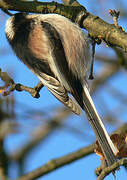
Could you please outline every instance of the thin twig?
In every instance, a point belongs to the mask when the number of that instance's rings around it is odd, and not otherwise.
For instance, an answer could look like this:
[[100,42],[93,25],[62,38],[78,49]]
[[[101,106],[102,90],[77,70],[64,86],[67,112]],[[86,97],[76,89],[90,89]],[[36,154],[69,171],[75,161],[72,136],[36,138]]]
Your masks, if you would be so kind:
[[8,95],[15,90],[20,91],[24,91],[28,92],[35,98],[39,98],[40,96],[39,92],[41,92],[39,91],[43,88],[44,84],[43,86],[42,82],[40,82],[33,88],[27,86],[21,85],[23,84],[15,83],[14,81],[6,72],[2,72],[1,68],[0,70],[0,76],[1,80],[5,82],[5,85],[4,86],[0,86],[0,93],[3,93],[3,96],[7,96]]
[[118,26],[118,20],[120,15],[120,11],[114,10],[109,9],[109,13],[113,18],[114,24],[117,28]]
[[120,160],[115,163],[111,166],[104,169],[98,177],[97,180],[102,180],[108,175],[112,172],[118,169],[119,169],[120,166],[124,166],[127,165],[127,159],[124,159],[124,158]]

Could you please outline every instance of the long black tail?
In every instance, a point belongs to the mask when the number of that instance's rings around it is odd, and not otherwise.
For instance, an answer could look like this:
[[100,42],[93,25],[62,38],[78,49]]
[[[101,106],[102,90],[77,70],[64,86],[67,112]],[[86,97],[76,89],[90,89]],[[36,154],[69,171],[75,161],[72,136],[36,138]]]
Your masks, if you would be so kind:
[[[100,118],[98,114],[92,99],[86,86],[82,87],[81,83],[78,89],[74,90],[73,88],[73,95],[80,105],[84,111],[85,111],[89,121],[95,133],[97,139],[104,155],[108,166],[112,165],[113,163],[117,161],[115,155],[117,152],[117,150],[111,140]],[[80,95],[79,93],[80,91]]]
[[117,150],[111,140],[101,120],[97,112],[91,97],[87,88],[85,86],[84,88],[83,99],[84,105],[84,109],[86,113],[90,123],[96,135],[98,141],[101,147],[103,153],[106,159],[108,166],[112,165],[112,164],[117,161],[116,160],[115,154],[117,153]]

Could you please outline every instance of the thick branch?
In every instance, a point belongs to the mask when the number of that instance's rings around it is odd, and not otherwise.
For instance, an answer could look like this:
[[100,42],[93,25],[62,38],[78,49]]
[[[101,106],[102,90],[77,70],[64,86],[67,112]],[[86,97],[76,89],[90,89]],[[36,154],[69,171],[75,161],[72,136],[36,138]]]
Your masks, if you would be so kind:
[[88,30],[89,33],[91,37],[95,38],[94,39],[98,38],[97,39],[103,40],[109,45],[117,46],[123,48],[123,50],[127,51],[127,33],[123,31],[124,30],[120,27],[116,27],[114,24],[110,24],[106,22],[97,16],[93,16],[92,14],[88,13],[87,12],[86,16],[83,21],[83,27]]
[[46,163],[46,164],[39,168],[17,179],[18,180],[33,180],[37,178],[41,177],[46,174],[55,170],[56,169],[60,168],[60,167],[68,164],[71,163],[76,160],[84,157],[92,153],[93,153],[94,148],[94,144],[92,145],[91,145],[85,148],[83,148],[77,151],[70,154],[64,156],[60,158],[54,159]]
[[[21,177],[16,180],[33,180],[49,173],[63,166],[73,162],[84,157],[89,155],[93,153],[95,148],[95,143],[91,145],[84,148],[82,148],[74,152],[64,156],[63,157],[54,159],[48,162],[44,165],[42,167],[38,168],[27,174]],[[107,175],[111,172],[112,172],[111,169],[115,170],[118,166],[124,165],[121,161],[117,163],[119,164],[114,164],[110,167],[103,170],[102,173],[103,174],[106,176]],[[114,132],[116,133],[126,133],[127,131],[127,124],[125,124],[119,128]]]
[[60,4],[55,2],[50,2],[52,3],[46,2],[31,1],[29,2],[13,0],[1,0],[0,3],[0,8],[2,9],[19,11],[24,12],[44,13],[55,13],[60,14],[70,19],[75,22],[76,22],[82,27],[88,30],[89,33],[91,37],[92,37],[95,39],[99,39],[104,40],[107,44],[120,47],[124,49],[126,52],[127,48],[127,33],[123,31],[124,30],[120,27],[116,27],[114,24],[110,24],[106,22],[97,16],[95,16],[86,11],[85,7],[82,6],[78,3],[76,3],[76,5],[72,3],[72,6]]
[[64,5],[53,1],[51,2],[46,2],[30,1],[26,2],[28,1],[6,0],[1,0],[0,3],[0,8],[2,9],[18,11],[22,12],[26,12],[43,13],[55,13],[60,14],[72,20],[73,21],[75,21],[78,16],[82,11],[86,11],[86,9],[82,6],[77,4],[74,6]]

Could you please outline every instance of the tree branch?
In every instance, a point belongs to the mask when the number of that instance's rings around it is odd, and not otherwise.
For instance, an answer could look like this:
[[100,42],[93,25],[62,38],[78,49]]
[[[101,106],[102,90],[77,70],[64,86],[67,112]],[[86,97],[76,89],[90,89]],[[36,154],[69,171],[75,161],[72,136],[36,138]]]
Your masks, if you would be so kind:
[[11,0],[1,0],[0,3],[0,8],[2,9],[19,11],[24,12],[44,13],[55,13],[60,14],[72,20],[72,21],[77,22],[80,26],[80,27],[84,28],[88,30],[89,34],[92,38],[101,40],[105,41],[108,45],[117,46],[123,48],[124,51],[127,51],[127,33],[120,27],[118,26],[117,28],[114,24],[110,24],[106,22],[97,16],[95,16],[91,14],[82,6],[76,1],[70,5],[65,5],[54,2],[54,1],[50,3],[51,2],[43,2],[33,1],[27,2],[23,1]]
[[81,4],[76,0],[62,0],[65,5],[68,5],[77,6]]
[[19,84],[15,84],[15,83],[10,86],[9,90],[5,91],[4,90],[3,96],[5,96],[9,95],[12,91],[16,90],[20,92],[23,91],[29,92],[32,96],[32,97],[37,98],[41,97],[40,96],[39,92],[43,86],[44,85],[40,82],[33,88],[26,86],[23,85],[18,83]]
[[127,165],[127,159],[124,159],[124,158],[120,160],[115,163],[111,166],[104,169],[98,177],[97,180],[102,180],[108,175],[112,172],[118,169],[119,169],[120,166],[124,166]]
[[[44,165],[41,167],[36,169],[29,173],[24,175],[17,179],[18,180],[35,180],[33,179],[38,178],[47,174],[65,165],[69,165],[68,164],[91,154],[94,153],[95,145],[95,143],[93,143],[93,144],[84,148],[82,148],[76,151],[64,156],[63,157],[54,159],[48,162]],[[102,166],[101,169],[101,176],[107,176],[111,171],[112,173],[112,169],[114,170],[118,168],[120,166],[126,164],[122,164],[121,160],[118,164],[114,164],[110,167],[102,169]],[[125,124],[119,128],[114,132],[116,133],[126,133],[127,131],[127,124]],[[125,162],[124,159],[123,161]]]
[[43,13],[45,13],[43,14],[52,13],[60,14],[72,20],[73,21],[75,21],[78,16],[82,11],[84,12],[87,10],[84,7],[79,4],[77,4],[74,6],[64,5],[53,1],[51,2],[46,2],[30,1],[26,2],[28,1],[12,0],[1,0],[0,3],[0,8],[2,9],[18,11],[23,12]]
[[87,12],[87,13],[85,16],[84,14],[83,27],[88,30],[90,36],[95,39],[99,39],[104,41],[105,42],[110,46],[117,46],[123,48],[124,51],[127,51],[127,34],[121,27],[117,27],[113,24],[110,24],[106,22],[97,16],[95,16]]
[[49,122],[40,126],[33,131],[32,130],[31,138],[27,144],[25,144],[21,149],[21,147],[14,152],[14,153],[10,155],[10,159],[14,161],[20,162],[23,161],[23,160],[30,151],[33,148],[41,142],[46,140],[52,133],[54,130],[60,126],[61,126],[61,125],[63,121],[64,120],[71,114],[70,110],[64,108],[60,109],[59,107],[59,113],[55,116],[49,120],[48,120]]
[[7,96],[8,95],[13,91],[15,90],[20,91],[24,91],[28,92],[35,98],[39,98],[40,96],[39,91],[40,93],[40,91],[43,87],[44,85],[40,82],[33,88],[26,86],[23,85],[18,83],[17,84],[15,83],[14,82],[12,78],[5,72],[2,72],[1,68],[0,71],[0,76],[1,80],[5,82],[5,85],[4,86],[0,86],[0,93],[3,93],[3,96]]
[[77,151],[64,156],[63,157],[54,159],[46,163],[46,164],[39,168],[17,179],[18,180],[33,180],[37,178],[41,177],[46,174],[55,170],[61,167],[61,166],[68,165],[68,164],[73,162],[74,161],[84,157],[91,154],[92,152],[93,154],[94,147],[95,145],[93,144],[85,148],[80,149]]

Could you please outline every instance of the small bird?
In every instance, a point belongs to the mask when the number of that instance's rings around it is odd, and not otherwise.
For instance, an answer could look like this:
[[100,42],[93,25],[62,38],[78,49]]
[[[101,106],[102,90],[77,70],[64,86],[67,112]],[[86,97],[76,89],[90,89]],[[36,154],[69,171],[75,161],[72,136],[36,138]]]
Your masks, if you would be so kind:
[[[63,16],[56,14],[38,14],[16,13],[7,20],[5,32],[6,32],[6,36],[13,50],[19,59],[39,78],[43,85],[47,87],[52,94],[65,105],[71,109],[75,114],[80,114],[81,108],[85,111],[89,121],[95,133],[101,148],[106,160],[108,166],[112,165],[116,160],[115,153],[116,155],[117,151],[108,134],[98,114],[91,97],[88,88],[88,78],[89,66],[91,63],[90,49],[89,42],[87,35],[74,23],[73,23],[68,19]],[[76,101],[75,103],[69,96],[69,92],[73,96]]]

